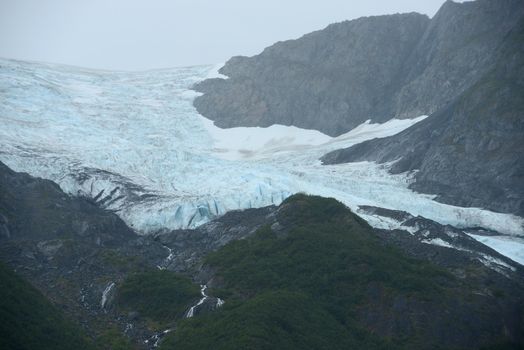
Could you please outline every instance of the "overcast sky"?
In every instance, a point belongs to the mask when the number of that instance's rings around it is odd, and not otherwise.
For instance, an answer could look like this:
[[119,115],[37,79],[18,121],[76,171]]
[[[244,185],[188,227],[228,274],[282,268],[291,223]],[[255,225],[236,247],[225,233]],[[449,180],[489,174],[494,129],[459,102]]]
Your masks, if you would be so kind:
[[296,38],[308,32],[322,28],[331,23],[363,16],[415,11],[433,16],[444,0],[183,0],[0,0],[0,57],[60,63],[94,68],[128,70],[137,70],[224,62],[233,55],[253,55],[276,41]]

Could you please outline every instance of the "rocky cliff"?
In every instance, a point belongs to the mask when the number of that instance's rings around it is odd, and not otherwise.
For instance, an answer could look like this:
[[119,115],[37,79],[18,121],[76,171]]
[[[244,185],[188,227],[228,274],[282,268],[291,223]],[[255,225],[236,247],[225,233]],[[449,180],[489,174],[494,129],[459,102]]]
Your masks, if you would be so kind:
[[319,130],[333,136],[340,135],[368,119],[379,122],[395,117],[408,118],[436,112],[477,81],[489,67],[501,41],[522,15],[524,8],[520,0],[479,0],[459,4],[448,0],[432,19],[416,13],[363,18],[331,25],[322,30],[308,34],[299,39],[276,43],[255,57],[234,57],[219,71],[230,79],[211,79],[194,86],[205,95],[196,99],[194,103],[199,112],[222,127],[245,126],[268,126],[272,124],[281,124]]
[[330,164],[364,160],[372,160],[380,162],[396,161],[391,168],[392,172],[398,173],[413,170],[418,170],[415,176],[416,182],[411,185],[415,190],[439,195],[438,200],[458,205],[483,207],[496,211],[509,212],[524,216],[524,44],[524,18],[506,37],[502,44],[498,47],[496,62],[475,84],[460,95],[451,103],[420,123],[393,137],[371,140],[346,149],[333,152],[323,157],[323,161]]

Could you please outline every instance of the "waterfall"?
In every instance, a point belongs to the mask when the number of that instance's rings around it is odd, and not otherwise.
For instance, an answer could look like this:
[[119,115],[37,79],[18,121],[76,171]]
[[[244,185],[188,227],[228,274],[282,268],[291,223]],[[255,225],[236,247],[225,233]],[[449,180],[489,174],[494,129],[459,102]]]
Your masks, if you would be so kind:
[[158,265],[157,268],[161,270],[162,270],[166,269],[174,258],[175,254],[174,254],[172,249],[169,247],[165,245],[163,245],[164,248],[168,250],[168,255],[164,260],[161,265]]
[[159,333],[157,333],[152,336],[147,340],[144,341],[144,344],[148,344],[152,343],[152,348],[157,348],[159,345],[162,338],[167,334],[173,331],[173,329],[167,329]]
[[[201,285],[201,290],[200,290],[202,297],[198,302],[198,303],[192,306],[189,310],[186,315],[186,318],[190,318],[194,316],[194,312],[196,308],[204,303],[209,297],[206,293],[207,285]],[[215,298],[217,299],[215,307],[217,308],[222,306],[222,305],[226,302],[220,298]]]
[[194,316],[194,312],[195,308],[203,304],[208,297],[205,292],[206,288],[207,290],[207,285],[201,285],[201,290],[200,290],[202,297],[198,302],[198,303],[190,308],[186,316],[186,318],[190,318]]
[[115,285],[115,283],[114,282],[110,282],[105,289],[102,294],[101,305],[101,307],[103,310],[107,301],[107,298],[110,292]]

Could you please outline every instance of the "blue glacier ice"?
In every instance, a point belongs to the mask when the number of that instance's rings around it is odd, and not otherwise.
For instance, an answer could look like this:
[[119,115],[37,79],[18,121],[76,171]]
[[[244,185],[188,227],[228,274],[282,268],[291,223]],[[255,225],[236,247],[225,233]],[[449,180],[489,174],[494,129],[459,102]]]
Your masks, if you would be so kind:
[[[483,227],[511,235],[523,235],[524,219],[511,215],[492,212],[478,208],[462,208],[435,202],[434,196],[416,193],[408,188],[413,175],[408,173],[395,175],[388,174],[389,164],[380,165],[370,162],[323,166],[318,159],[327,152],[369,139],[394,135],[426,117],[409,120],[392,120],[383,124],[365,123],[344,135],[332,138],[317,131],[279,125],[263,128],[243,128],[221,129],[197,113],[191,102],[198,94],[191,89],[192,85],[210,76],[216,76],[216,66],[203,66],[136,72],[110,72],[47,64],[0,60],[0,159],[13,169],[55,181],[69,194],[91,197],[102,206],[116,211],[120,217],[137,231],[146,234],[157,230],[196,227],[227,211],[278,204],[293,193],[302,192],[337,198],[357,212],[359,205],[371,205],[401,210],[460,227]],[[383,218],[363,215],[371,224],[378,227],[395,228],[397,224]]]

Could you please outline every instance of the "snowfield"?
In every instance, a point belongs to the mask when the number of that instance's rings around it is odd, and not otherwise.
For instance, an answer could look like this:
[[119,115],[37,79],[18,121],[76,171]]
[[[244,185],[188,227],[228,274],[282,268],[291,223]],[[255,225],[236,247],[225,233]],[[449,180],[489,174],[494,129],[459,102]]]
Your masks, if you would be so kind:
[[[370,205],[405,211],[459,227],[482,227],[515,236],[524,235],[524,219],[512,215],[496,213],[476,208],[462,208],[435,202],[433,196],[415,193],[408,188],[413,174],[390,175],[387,171],[389,164],[381,165],[369,162],[324,166],[318,159],[327,152],[374,138],[393,135],[422,120],[424,116],[410,120],[392,120],[383,124],[365,123],[343,135],[333,138],[314,130],[306,130],[290,126],[274,125],[267,128],[241,128],[221,129],[197,113],[191,102],[198,94],[190,89],[193,84],[211,76],[217,76],[216,67],[204,66],[137,72],[106,72],[56,65],[0,60],[0,159],[13,169],[56,181],[67,193],[91,197],[103,206],[116,211],[128,224],[143,234],[159,230],[196,227],[227,211],[278,204],[293,193],[302,192],[336,198],[356,211],[359,205]],[[394,228],[395,224],[382,218],[363,215],[371,224],[380,227]]]

